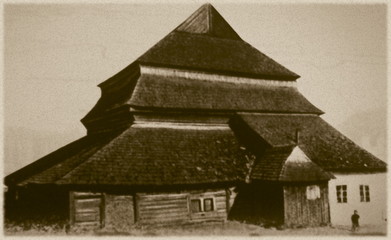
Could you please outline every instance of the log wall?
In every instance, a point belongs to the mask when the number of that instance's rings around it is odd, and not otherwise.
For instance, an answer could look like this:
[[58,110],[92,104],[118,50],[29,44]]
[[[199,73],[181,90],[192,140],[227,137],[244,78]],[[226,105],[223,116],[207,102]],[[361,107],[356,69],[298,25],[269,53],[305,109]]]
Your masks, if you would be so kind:
[[[214,191],[194,191],[183,193],[147,194],[140,193],[136,194],[136,201],[138,212],[138,222],[141,224],[165,224],[180,223],[193,222],[216,221],[223,221],[227,219],[227,193],[225,189]],[[192,199],[199,199],[202,201],[206,198],[213,198],[213,211],[192,213],[190,207],[190,203]]]
[[101,193],[81,192],[70,192],[70,221],[72,225],[85,225],[102,226],[104,215],[103,217],[104,211],[103,198]]
[[[231,190],[225,189],[218,190],[194,191],[175,193],[137,193],[133,195],[125,195],[102,193],[70,192],[70,214],[71,224],[76,225],[91,225],[103,227],[116,230],[122,230],[135,224],[145,225],[154,224],[168,224],[213,221],[225,221],[235,194],[231,194]],[[192,212],[190,204],[193,199],[199,199],[204,207],[204,199],[213,199],[213,209],[209,211],[204,210],[197,212]]]
[[136,198],[138,213],[138,220],[140,224],[144,224],[165,223],[180,222],[187,221],[189,218],[188,202],[187,198],[188,194],[184,193],[176,194],[142,194],[138,193],[140,194],[136,194]]
[[189,197],[190,201],[189,202],[193,199],[199,199],[202,201],[207,198],[208,199],[212,198],[213,199],[214,211],[206,212],[204,211],[196,213],[191,213],[190,211],[190,221],[193,222],[216,221],[225,221],[227,218],[227,194],[226,190],[216,190],[218,191],[198,192],[194,192],[190,193],[188,197]]
[[287,185],[283,187],[284,191],[284,221],[285,225],[289,227],[306,226],[317,226],[326,225],[330,223],[329,211],[328,194],[328,187],[326,182],[321,184],[317,184],[320,189],[320,198],[312,200],[308,200],[306,194],[306,185]]

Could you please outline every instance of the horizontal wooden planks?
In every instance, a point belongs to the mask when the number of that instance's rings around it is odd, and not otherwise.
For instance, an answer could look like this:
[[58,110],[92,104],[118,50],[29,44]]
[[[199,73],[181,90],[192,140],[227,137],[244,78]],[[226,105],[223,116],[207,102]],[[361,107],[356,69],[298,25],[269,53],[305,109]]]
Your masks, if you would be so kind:
[[[89,223],[94,224],[100,223],[103,226],[119,230],[126,229],[137,222],[140,224],[171,224],[178,223],[226,220],[227,216],[227,193],[225,189],[223,190],[199,190],[177,193],[138,193],[134,195],[125,195],[102,193],[73,193],[72,204],[74,209],[73,214],[74,223],[81,224],[85,224]],[[190,199],[200,199],[204,205],[204,200],[213,198],[213,211],[190,213]]]
[[84,224],[91,225],[100,225],[101,223],[102,193],[82,192],[71,192],[71,207],[70,211],[71,221],[77,225]]
[[188,220],[188,207],[187,198],[188,194],[184,193],[179,194],[137,194],[139,219],[141,223],[149,224],[159,222],[184,221]]

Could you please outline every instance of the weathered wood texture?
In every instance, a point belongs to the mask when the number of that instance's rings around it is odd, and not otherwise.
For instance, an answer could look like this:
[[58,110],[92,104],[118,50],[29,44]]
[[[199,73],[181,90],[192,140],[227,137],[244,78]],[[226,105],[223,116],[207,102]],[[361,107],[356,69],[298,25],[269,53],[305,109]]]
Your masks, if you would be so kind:
[[132,195],[115,195],[105,194],[105,227],[115,230],[123,230],[135,223],[134,206],[134,201]]
[[189,214],[187,198],[187,194],[183,193],[184,194],[137,194],[138,206],[138,210],[139,220],[141,224],[147,224],[164,222],[187,221],[189,217]]
[[102,198],[102,193],[76,192],[70,192],[70,222],[75,225],[87,225],[102,226],[103,222],[103,207],[104,209]]
[[327,183],[317,184],[320,189],[320,198],[312,200],[308,200],[306,194],[306,185],[288,185],[283,187],[284,191],[284,221],[285,225],[290,227],[305,226],[317,226],[329,224],[330,220],[329,214],[328,191]]
[[[140,224],[164,224],[193,222],[208,221],[223,221],[227,219],[226,190],[220,190],[218,191],[210,191],[206,192],[194,191],[183,193],[148,194],[138,193],[136,199],[137,199],[138,219]],[[190,210],[190,203],[191,199],[203,199],[206,198],[213,198],[213,211],[193,213]]]
[[190,195],[190,199],[202,199],[212,198],[214,202],[214,211],[207,212],[191,213],[190,214],[190,218],[191,222],[215,221],[225,221],[227,218],[227,195],[226,190],[218,190],[218,191],[198,192],[191,192]]
[[[70,214],[71,218],[71,223],[75,225],[93,225],[118,230],[126,229],[136,223],[143,225],[156,224],[161,224],[166,225],[178,223],[200,222],[209,221],[224,221],[227,219],[228,203],[233,200],[226,196],[229,191],[225,189],[219,190],[192,191],[177,193],[138,193],[134,195],[117,195],[111,194],[71,192],[70,198],[71,206]],[[204,199],[208,200],[212,199],[212,210],[208,211],[191,212],[190,207],[190,203],[192,199],[199,199],[203,203]]]

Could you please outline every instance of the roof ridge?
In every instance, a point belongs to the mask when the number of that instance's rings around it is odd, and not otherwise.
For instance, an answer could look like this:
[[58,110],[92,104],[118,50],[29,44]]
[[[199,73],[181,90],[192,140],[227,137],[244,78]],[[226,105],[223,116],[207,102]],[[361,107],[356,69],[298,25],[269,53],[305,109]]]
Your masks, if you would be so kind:
[[199,8],[192,14],[173,31],[178,32],[185,32],[195,34],[203,34],[214,37],[243,41],[240,37],[235,31],[221,15],[210,3],[206,3]]

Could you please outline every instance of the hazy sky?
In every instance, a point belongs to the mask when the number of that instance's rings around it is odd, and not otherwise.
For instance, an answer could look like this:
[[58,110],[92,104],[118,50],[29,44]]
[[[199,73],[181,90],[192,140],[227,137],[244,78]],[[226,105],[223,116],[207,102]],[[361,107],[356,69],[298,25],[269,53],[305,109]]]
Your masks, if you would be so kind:
[[[25,5],[5,5],[4,10],[5,72],[4,88],[5,96],[5,128],[19,126],[39,130],[72,131],[81,136],[85,131],[80,121],[94,105],[100,96],[100,91],[96,85],[110,77],[132,62],[177,26],[199,7],[202,3],[182,4],[143,4],[140,2],[126,5],[111,4]],[[376,110],[378,114],[373,116],[373,121],[367,124],[378,125],[378,119],[384,119],[386,115],[386,79],[387,75],[386,56],[386,5],[338,4],[259,4],[242,2],[238,4],[210,1],[214,6],[243,39],[262,52],[301,76],[298,80],[299,90],[315,105],[327,113],[322,117],[336,127],[355,113]]]

